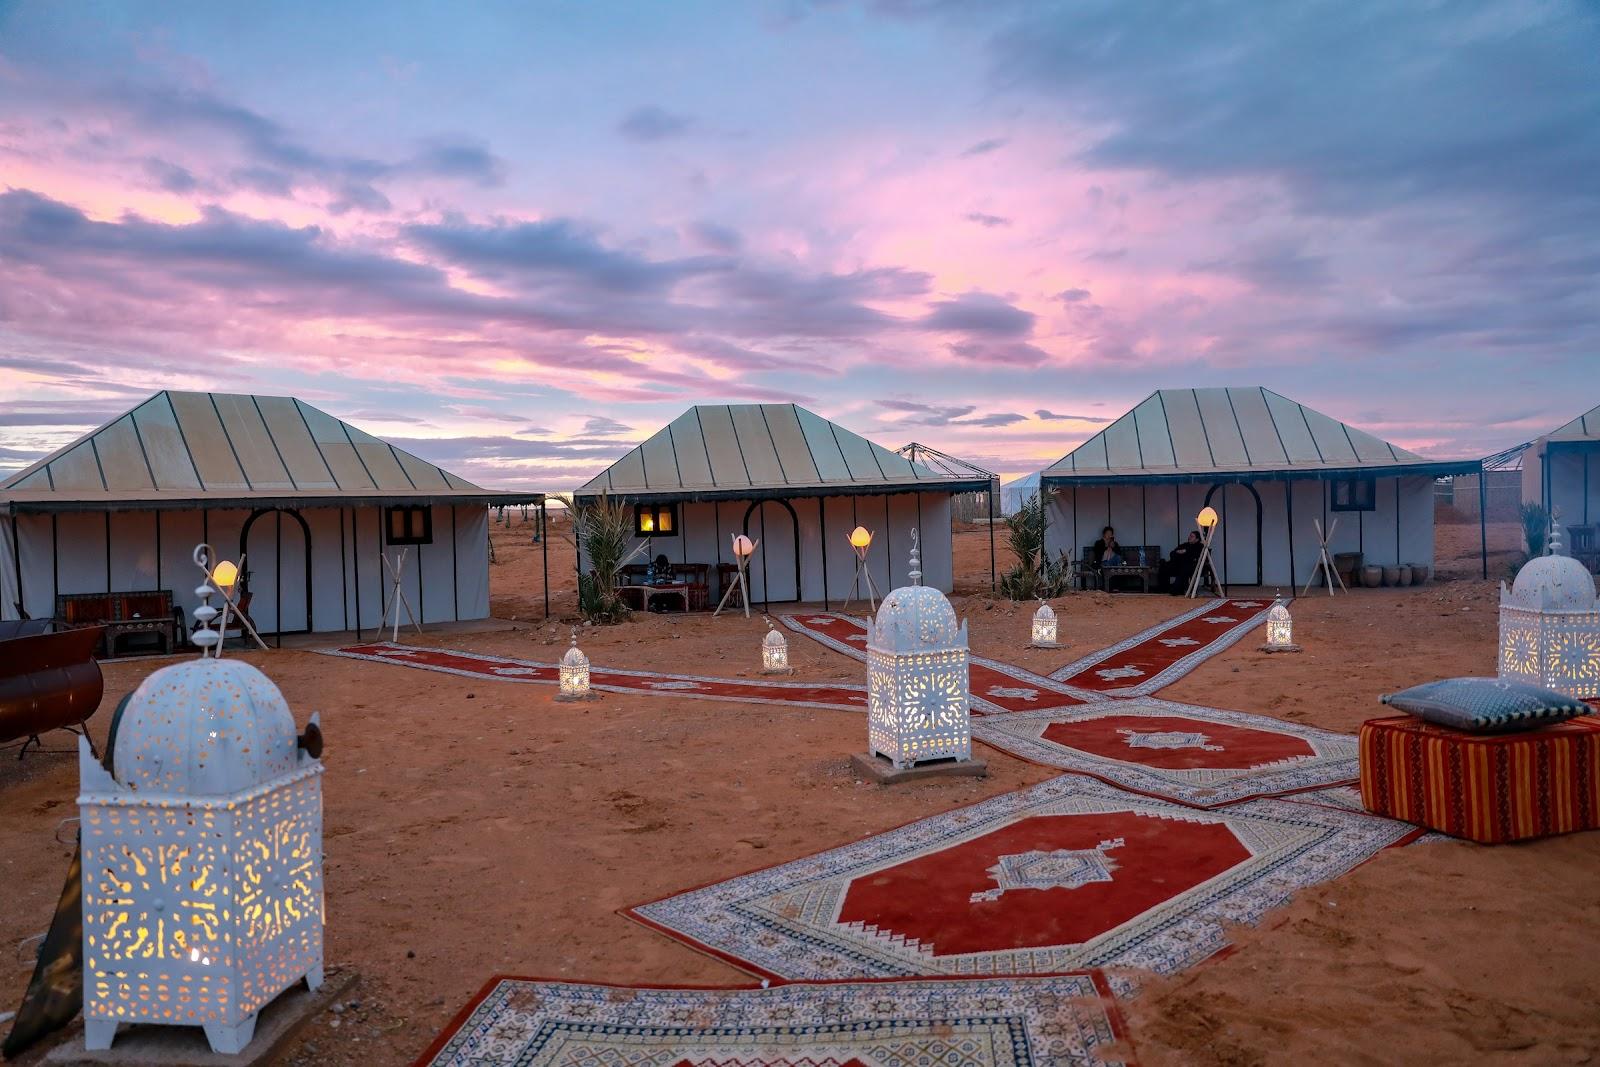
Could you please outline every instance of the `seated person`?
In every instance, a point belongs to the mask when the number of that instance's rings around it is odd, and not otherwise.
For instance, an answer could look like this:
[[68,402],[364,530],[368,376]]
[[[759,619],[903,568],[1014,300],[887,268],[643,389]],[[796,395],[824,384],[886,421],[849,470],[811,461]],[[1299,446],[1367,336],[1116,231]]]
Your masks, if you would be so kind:
[[650,570],[650,584],[672,584],[674,575],[671,562],[665,554],[659,554],[652,562]]
[[1123,562],[1121,547],[1117,542],[1114,527],[1106,526],[1101,533],[1101,537],[1093,544],[1092,555],[1093,565],[1097,568],[1104,566],[1120,566]]
[[1198,561],[1201,549],[1201,537],[1198,531],[1191,531],[1186,542],[1175,547],[1167,560],[1162,562],[1158,574],[1158,587],[1173,595],[1184,595]]

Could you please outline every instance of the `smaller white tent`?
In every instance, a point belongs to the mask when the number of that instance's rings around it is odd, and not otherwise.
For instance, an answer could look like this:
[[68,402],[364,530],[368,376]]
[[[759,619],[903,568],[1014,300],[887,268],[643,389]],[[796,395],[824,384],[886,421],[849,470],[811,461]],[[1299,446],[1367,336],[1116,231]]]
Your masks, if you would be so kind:
[[1019,511],[1028,500],[1038,495],[1040,486],[1040,472],[1036,471],[1001,485],[1001,503],[1003,515],[1011,515]]
[[1563,526],[1585,526],[1600,522],[1600,406],[1581,415],[1548,434],[1535,440],[1523,457],[1522,480],[1522,499],[1526,502],[1539,503],[1548,509],[1559,507]]

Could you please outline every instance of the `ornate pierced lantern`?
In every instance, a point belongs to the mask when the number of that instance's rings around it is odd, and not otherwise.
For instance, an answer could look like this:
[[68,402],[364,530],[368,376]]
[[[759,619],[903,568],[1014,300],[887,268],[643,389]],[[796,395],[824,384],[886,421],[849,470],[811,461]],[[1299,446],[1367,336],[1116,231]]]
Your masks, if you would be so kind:
[[785,674],[790,673],[787,642],[783,634],[775,629],[769,619],[768,623],[769,629],[762,642],[762,674]]
[[1267,615],[1266,626],[1266,641],[1265,650],[1271,652],[1299,651],[1299,647],[1293,643],[1292,620],[1287,607],[1280,598],[1276,598]]
[[1031,632],[1031,647],[1048,648],[1057,648],[1057,618],[1055,613],[1047,602],[1041,601],[1040,605],[1033,617]]
[[1499,676],[1539,685],[1583,700],[1600,696],[1600,599],[1596,598],[1594,579],[1582,564],[1562,553],[1559,525],[1555,525],[1547,555],[1534,558],[1522,567],[1509,591],[1502,581],[1499,615]]
[[958,624],[949,600],[938,590],[920,585],[919,555],[914,532],[910,574],[913,585],[894,590],[884,598],[875,618],[867,623],[869,752],[889,759],[897,770],[940,759],[970,760],[971,756],[967,626]]
[[155,671],[134,691],[114,725],[111,773],[100,765],[85,739],[80,739],[83,935],[83,1007],[87,1049],[109,1049],[120,1023],[201,1025],[214,1052],[235,1054],[250,1042],[259,1010],[302,977],[314,991],[323,981],[322,805],[319,731],[307,730],[309,751],[301,747],[290,710],[275,684],[244,661],[199,658]]
[[559,689],[556,699],[566,701],[587,699],[593,694],[590,685],[590,664],[588,658],[578,647],[575,628],[571,637],[571,646],[564,655],[559,665]]

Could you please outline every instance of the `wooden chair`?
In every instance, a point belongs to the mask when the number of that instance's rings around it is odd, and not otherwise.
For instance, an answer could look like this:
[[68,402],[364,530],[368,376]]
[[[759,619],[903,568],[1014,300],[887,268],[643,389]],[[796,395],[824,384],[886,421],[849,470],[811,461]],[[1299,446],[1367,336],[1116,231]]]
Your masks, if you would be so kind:
[[710,565],[697,563],[676,563],[671,567],[674,580],[688,585],[690,589],[690,610],[701,611],[710,609]]

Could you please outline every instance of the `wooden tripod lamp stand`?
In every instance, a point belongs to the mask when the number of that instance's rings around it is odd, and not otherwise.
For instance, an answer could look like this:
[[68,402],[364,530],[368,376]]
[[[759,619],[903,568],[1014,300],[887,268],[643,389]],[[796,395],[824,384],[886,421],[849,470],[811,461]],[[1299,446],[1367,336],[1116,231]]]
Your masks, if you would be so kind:
[[847,536],[856,559],[855,570],[850,591],[844,602],[844,607],[848,607],[851,600],[857,593],[864,580],[871,610],[875,613],[877,592],[867,562],[868,553],[873,536],[872,532],[859,525]]
[[1196,520],[1202,532],[1202,548],[1200,557],[1191,576],[1186,594],[1187,598],[1195,598],[1203,584],[1219,596],[1225,595],[1218,582],[1212,562],[1211,547],[1215,531],[1220,522],[1217,512],[1209,505],[1201,510]]
[[750,596],[747,576],[749,560],[759,545],[759,540],[754,541],[742,534],[732,536],[732,547],[737,567],[735,579],[724,592],[712,617],[719,615],[735,591],[739,591],[745,617],[750,618]]

